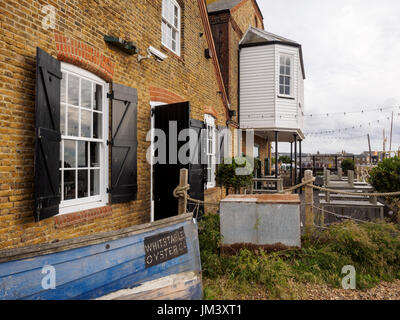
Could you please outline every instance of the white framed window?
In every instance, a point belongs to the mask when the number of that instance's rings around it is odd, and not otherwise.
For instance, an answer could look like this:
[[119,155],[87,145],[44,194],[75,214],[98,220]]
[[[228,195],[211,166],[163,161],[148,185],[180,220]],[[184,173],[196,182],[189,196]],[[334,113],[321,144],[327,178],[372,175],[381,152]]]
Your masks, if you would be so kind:
[[181,9],[178,3],[174,0],[162,0],[162,44],[175,53],[180,57],[181,27]]
[[61,124],[60,163],[60,191],[61,195],[60,214],[81,211],[106,205],[108,200],[107,192],[108,180],[108,149],[107,145],[108,133],[108,102],[107,93],[110,85],[91,73],[69,64],[61,63],[61,69],[63,76],[61,83],[61,93],[60,118]]
[[284,96],[292,97],[293,95],[293,60],[293,56],[285,54],[280,54],[279,59],[279,95]]
[[215,178],[216,166],[216,133],[215,118],[210,115],[205,115],[206,136],[207,144],[206,148],[207,158],[207,188],[212,188],[216,186]]

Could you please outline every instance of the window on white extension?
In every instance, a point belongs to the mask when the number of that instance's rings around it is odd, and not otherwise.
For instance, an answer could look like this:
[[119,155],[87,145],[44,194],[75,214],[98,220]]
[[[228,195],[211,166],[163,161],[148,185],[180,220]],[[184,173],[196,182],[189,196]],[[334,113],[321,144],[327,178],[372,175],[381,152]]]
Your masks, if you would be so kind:
[[180,57],[180,41],[181,33],[180,29],[181,21],[181,9],[178,3],[174,0],[162,0],[162,44],[175,53]]
[[61,137],[62,135],[60,158],[60,185],[61,199],[60,210],[61,214],[96,208],[107,204],[108,166],[107,148],[108,130],[108,101],[106,93],[108,92],[108,84],[96,76],[86,71],[71,65],[62,63],[61,102],[60,118],[61,124]]
[[280,95],[289,96],[291,97],[293,93],[292,92],[292,70],[293,60],[292,56],[288,55],[281,54],[280,57],[279,79],[279,93]]
[[209,115],[205,115],[206,136],[207,138],[207,188],[212,188],[216,186],[215,178],[216,166],[216,133],[215,118]]

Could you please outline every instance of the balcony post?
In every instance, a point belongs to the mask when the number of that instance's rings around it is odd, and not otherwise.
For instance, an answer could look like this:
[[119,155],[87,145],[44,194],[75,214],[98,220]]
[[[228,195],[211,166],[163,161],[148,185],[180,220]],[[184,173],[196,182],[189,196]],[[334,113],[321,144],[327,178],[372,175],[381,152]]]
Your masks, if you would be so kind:
[[290,145],[290,180],[292,183],[293,175],[293,142],[291,142]]
[[278,131],[275,131],[275,177],[278,178]]
[[294,172],[294,186],[297,182],[297,136],[298,135],[294,134],[294,161],[295,159],[294,164],[295,169]]

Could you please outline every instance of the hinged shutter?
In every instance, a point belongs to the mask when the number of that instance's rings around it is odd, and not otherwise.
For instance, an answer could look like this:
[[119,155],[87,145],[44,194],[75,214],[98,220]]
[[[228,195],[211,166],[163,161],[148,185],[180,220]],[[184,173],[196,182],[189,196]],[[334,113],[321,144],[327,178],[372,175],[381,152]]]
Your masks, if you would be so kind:
[[136,200],[138,187],[137,186],[137,106],[138,100],[137,93],[137,89],[132,88],[117,84],[113,84],[113,91],[110,97],[112,100],[112,140],[108,142],[110,143],[112,152],[111,175],[112,185],[110,190],[112,203],[124,203]]
[[[207,144],[205,130],[202,130],[206,127],[202,121],[191,119],[190,122],[190,129],[195,130],[198,136],[198,144],[197,148],[198,154],[198,159],[197,163],[191,163],[189,166],[189,181],[190,187],[189,196],[197,200],[204,200],[204,190],[207,182],[206,167],[205,163],[207,163],[206,148]],[[196,205],[190,204],[188,206],[189,211],[194,211]],[[202,205],[199,211],[204,211]]]
[[55,59],[41,49],[37,47],[36,86],[36,132],[35,155],[35,220],[39,221],[58,214],[61,199],[60,192],[60,172],[59,168],[60,156],[60,143],[61,139],[60,126],[60,85],[62,77],[60,62]]
[[217,159],[218,162],[216,163],[223,164],[224,162],[224,160],[227,155],[225,155],[225,134],[224,134],[227,127],[219,126],[218,127],[218,155],[219,157]]

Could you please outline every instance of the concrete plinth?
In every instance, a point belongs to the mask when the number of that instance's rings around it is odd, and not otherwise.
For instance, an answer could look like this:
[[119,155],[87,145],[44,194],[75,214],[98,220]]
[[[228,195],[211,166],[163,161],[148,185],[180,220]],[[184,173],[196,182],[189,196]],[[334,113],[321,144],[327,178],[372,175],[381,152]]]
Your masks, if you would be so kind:
[[298,195],[283,195],[273,194],[271,195],[235,195],[229,196],[221,201],[221,233],[223,237],[223,245],[230,245],[244,243],[248,243],[258,245],[273,245],[279,243],[289,247],[301,247],[300,218],[300,200]]

